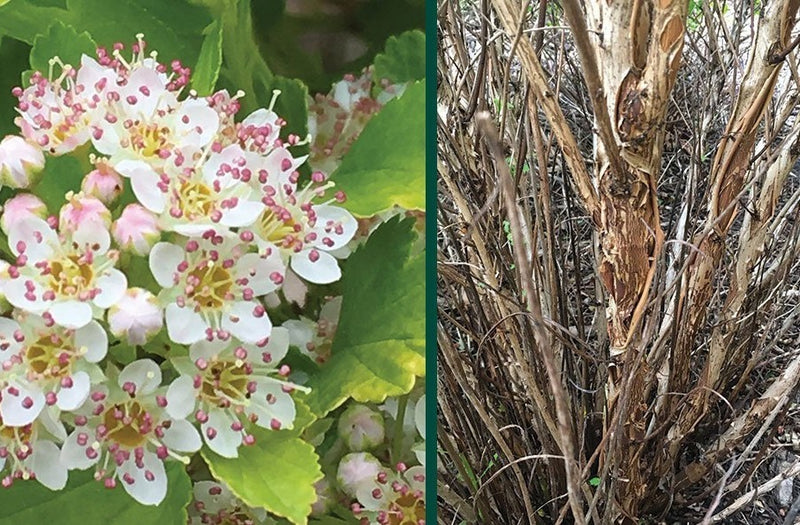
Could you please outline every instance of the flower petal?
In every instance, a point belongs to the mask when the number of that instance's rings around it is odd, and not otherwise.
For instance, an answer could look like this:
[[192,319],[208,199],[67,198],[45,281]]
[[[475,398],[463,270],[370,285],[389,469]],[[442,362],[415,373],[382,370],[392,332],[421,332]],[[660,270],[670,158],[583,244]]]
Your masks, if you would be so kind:
[[54,246],[58,245],[58,237],[55,231],[43,220],[35,216],[28,216],[15,222],[8,234],[8,241],[10,250],[16,255],[21,254],[17,247],[25,247],[24,253],[28,259],[28,263],[32,264],[39,261],[49,260],[52,256],[54,251]]
[[165,313],[168,335],[171,340],[180,344],[191,344],[200,340],[205,336],[205,332],[208,326],[203,318],[196,312],[190,308],[186,307],[181,307],[174,303],[170,303],[166,308]]
[[223,314],[222,321],[222,328],[228,331],[243,342],[250,343],[255,343],[262,340],[270,335],[272,325],[268,316],[264,312],[259,318],[255,313],[256,303],[248,301],[236,301],[227,313]]
[[267,429],[271,428],[273,420],[280,422],[280,429],[292,428],[296,413],[295,405],[291,396],[283,391],[281,383],[269,378],[257,377],[253,379],[256,383],[256,391],[251,397],[251,403],[246,410],[254,414],[258,417],[256,424]]
[[288,329],[282,326],[280,327],[273,327],[268,343],[262,351],[267,352],[271,355],[272,361],[276,366],[287,354],[290,343],[290,333]]
[[97,246],[97,249],[91,248],[95,255],[101,255],[106,253],[110,246],[111,237],[106,225],[99,221],[85,221],[80,224],[72,235],[72,241],[76,243],[81,247],[89,246],[92,247]]
[[[68,469],[75,469],[84,470],[95,464],[100,459],[100,454],[95,454],[92,459],[87,454],[87,450],[92,447],[93,439],[86,427],[78,427],[70,434],[64,442],[61,449],[60,458],[61,463]],[[85,445],[80,445],[78,441],[83,441]]]
[[211,450],[220,455],[227,458],[233,458],[238,457],[238,447],[242,441],[241,433],[231,429],[231,424],[235,421],[219,409],[211,409],[208,415],[208,420],[202,424],[201,429],[204,440]]
[[88,397],[91,384],[89,376],[85,371],[78,371],[71,375],[72,383],[72,387],[64,387],[63,384],[57,394],[57,405],[61,410],[68,411],[72,411],[81,406]]
[[264,203],[245,200],[240,200],[235,207],[222,210],[222,215],[220,222],[222,225],[230,227],[243,227],[248,226],[254,223],[265,208]]
[[[306,249],[292,256],[291,261],[291,268],[301,277],[313,283],[320,284],[328,284],[337,281],[341,276],[341,271],[335,258],[326,252],[310,249]],[[310,255],[313,251],[318,257],[316,261],[312,261]]]
[[166,497],[167,485],[167,478],[163,463],[154,453],[145,450],[142,459],[142,468],[138,468],[132,454],[130,459],[117,468],[117,474],[124,488],[135,500],[144,505],[157,505]]
[[124,273],[114,268],[109,268],[103,276],[96,278],[96,284],[100,291],[93,301],[95,305],[102,309],[108,308],[119,301],[125,293],[127,286],[127,279]]
[[166,195],[158,186],[160,179],[156,172],[151,169],[144,171],[140,171],[133,177],[131,177],[131,187],[136,197],[140,204],[152,212],[158,214],[162,213],[165,209],[167,200]]
[[33,446],[30,460],[31,464],[31,469],[40,483],[52,490],[59,490],[65,487],[68,477],[68,473],[66,467],[60,462],[60,449],[52,442],[44,440],[38,440]]
[[184,419],[176,419],[171,421],[170,428],[165,428],[162,441],[169,449],[181,452],[194,452],[200,449],[202,442],[200,437],[197,431],[193,425]]
[[149,359],[141,359],[128,364],[120,373],[118,379],[119,386],[122,387],[128,382],[133,383],[136,387],[136,393],[139,395],[152,393],[159,387],[162,379],[162,374],[158,365],[153,361]]
[[149,256],[149,264],[152,274],[160,286],[167,288],[172,288],[175,284],[175,276],[178,266],[185,258],[184,250],[178,246],[167,242],[160,242],[153,246]]
[[214,359],[218,356],[229,346],[227,342],[216,339],[209,341],[207,339],[203,339],[191,345],[189,352],[190,361],[194,362],[201,358],[207,361]]
[[216,111],[209,107],[204,97],[196,99],[186,99],[176,113],[175,128],[176,134],[182,137],[182,143],[192,145],[201,148],[207,145],[217,133],[219,126],[219,116]]
[[284,265],[280,257],[278,250],[273,250],[269,256],[260,255],[255,253],[248,253],[242,256],[236,263],[236,280],[243,279],[248,279],[247,287],[251,288],[255,296],[261,296],[276,290],[279,287],[272,281],[270,277],[273,273],[284,274],[286,270]]
[[16,354],[22,349],[22,343],[17,341],[15,338],[15,333],[20,330],[20,325],[15,321],[11,319],[3,317],[0,317],[0,362],[4,361]]
[[67,328],[76,329],[87,325],[92,319],[92,311],[91,307],[88,303],[75,300],[65,300],[54,303],[47,309],[56,324]]
[[106,332],[96,321],[92,320],[86,325],[75,332],[74,339],[74,343],[77,348],[86,348],[86,353],[82,356],[87,362],[96,363],[102,360],[106,355],[108,348],[108,337]]
[[[28,279],[24,275],[14,279],[10,279],[6,282],[3,290],[8,301],[14,306],[23,310],[34,313],[41,313],[52,303],[44,301],[43,296],[45,290],[38,282]],[[27,288],[29,284],[34,288],[29,292]]]
[[196,403],[196,391],[193,385],[193,381],[192,377],[185,375],[181,375],[170,384],[166,393],[167,404],[166,409],[167,413],[174,419],[184,419],[194,410]]
[[[350,241],[356,233],[358,226],[357,222],[350,212],[340,207],[328,205],[320,205],[313,208],[317,216],[315,231],[318,235],[317,244],[321,249],[328,250],[335,250],[342,247]],[[331,239],[327,242],[322,242],[326,239]]]
[[11,426],[23,426],[33,422],[45,406],[45,398],[41,390],[30,388],[17,382],[12,382],[2,390],[2,400],[0,400],[0,413],[4,425]]

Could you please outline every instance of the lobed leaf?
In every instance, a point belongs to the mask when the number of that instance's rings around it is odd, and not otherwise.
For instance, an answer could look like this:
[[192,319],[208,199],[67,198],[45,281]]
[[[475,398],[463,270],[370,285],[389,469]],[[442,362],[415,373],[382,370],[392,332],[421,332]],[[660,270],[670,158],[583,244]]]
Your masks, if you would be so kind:
[[425,209],[425,81],[410,84],[402,96],[387,103],[383,109],[369,121],[332,176],[339,189],[344,191],[348,198],[343,206],[358,216],[371,216],[397,206],[409,209]]
[[394,83],[403,83],[411,81],[424,80],[426,71],[425,52],[425,36],[423,32],[418,30],[404,32],[397,36],[391,36],[386,43],[385,51],[376,55],[374,63],[375,70],[374,75],[376,79],[387,79]]
[[49,60],[57,55],[63,63],[72,65],[76,68],[80,66],[81,55],[94,56],[97,45],[86,31],[79,33],[74,29],[57,19],[49,28],[46,34],[42,34],[35,37],[29,60],[32,69],[47,73],[49,68]]
[[293,429],[270,431],[258,428],[253,431],[256,441],[253,445],[239,447],[239,458],[224,458],[205,448],[201,452],[213,475],[226,483],[239,498],[252,507],[263,507],[272,513],[286,518],[294,524],[306,524],[311,508],[317,497],[313,484],[323,476],[314,447],[299,437],[300,431],[313,419],[302,402],[297,402],[298,418]]
[[416,376],[425,374],[425,274],[424,253],[411,256],[409,252],[416,235],[412,229],[413,219],[393,218],[379,227],[364,245],[349,258],[342,281],[343,299],[340,319],[333,345],[331,360],[308,382],[312,390],[308,397],[309,407],[320,417],[342,404],[349,396],[361,402],[381,402],[388,396],[396,396],[409,392],[414,385]]

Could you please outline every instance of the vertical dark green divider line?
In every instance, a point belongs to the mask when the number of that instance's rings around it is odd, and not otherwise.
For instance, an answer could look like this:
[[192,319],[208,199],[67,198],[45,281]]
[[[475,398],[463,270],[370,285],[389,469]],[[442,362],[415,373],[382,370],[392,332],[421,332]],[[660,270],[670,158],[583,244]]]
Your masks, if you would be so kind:
[[436,0],[426,0],[426,187],[426,384],[426,523],[430,525],[436,524],[437,492],[437,381],[436,323],[437,319],[436,300],[437,274],[436,261],[437,239],[436,235],[437,201],[436,160],[437,144],[436,109],[437,83],[436,79],[437,13]]

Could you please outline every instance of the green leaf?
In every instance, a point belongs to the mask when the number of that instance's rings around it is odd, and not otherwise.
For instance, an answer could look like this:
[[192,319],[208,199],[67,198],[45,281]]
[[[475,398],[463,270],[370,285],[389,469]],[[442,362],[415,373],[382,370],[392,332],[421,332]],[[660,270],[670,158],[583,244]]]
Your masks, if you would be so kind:
[[203,39],[202,32],[212,21],[207,10],[186,0],[118,0],[112,3],[107,0],[67,0],[65,9],[43,5],[31,0],[16,0],[0,7],[0,33],[33,44],[36,35],[43,33],[53,20],[59,20],[78,31],[87,31],[99,45],[109,47],[116,42],[126,43],[125,57],[129,56],[130,44],[134,42],[136,33],[144,33],[149,50],[157,49],[161,63],[168,63],[175,57],[187,65],[196,64]]
[[28,67],[28,58],[31,47],[26,43],[10,38],[1,38],[0,43],[0,63],[3,67],[0,77],[0,136],[13,133],[19,133],[19,128],[12,122],[19,114],[15,111],[18,101],[12,94],[12,87],[21,86],[19,72]]
[[215,20],[205,31],[205,36],[197,63],[194,69],[192,77],[192,86],[202,97],[212,93],[218,77],[222,61],[222,25],[219,20]]
[[[313,484],[323,477],[314,448],[299,437],[302,424],[297,424],[293,430],[270,431],[258,428],[252,432],[256,440],[255,445],[239,447],[239,458],[224,458],[205,448],[201,452],[213,475],[226,483],[239,498],[252,507],[263,507],[272,513],[286,518],[294,524],[306,524],[311,508],[317,497]],[[302,404],[298,404],[298,419],[308,419],[308,414],[302,416]]]
[[414,30],[390,37],[386,43],[385,52],[378,54],[375,58],[375,79],[388,79],[393,83],[401,83],[425,79],[425,34],[418,30]]
[[423,209],[425,205],[425,82],[421,81],[410,85],[399,99],[392,100],[373,118],[368,122],[361,134],[344,157],[340,166],[332,175],[338,189],[343,190],[347,196],[344,206],[358,216],[370,216],[389,209],[396,205],[409,209]]
[[112,3],[107,0],[69,0],[67,4],[72,27],[88,31],[98,44],[109,47],[116,42],[122,42],[127,46],[123,56],[128,56],[137,33],[143,33],[147,42],[147,53],[155,48],[159,54],[159,61],[166,64],[176,58],[190,66],[196,63],[202,43],[202,30],[212,22],[211,17],[205,9],[186,0],[118,0]]
[[50,213],[57,213],[65,202],[65,195],[71,191],[76,192],[80,191],[80,187],[84,174],[81,164],[75,157],[66,156],[47,157],[44,170],[38,183],[32,188],[32,192],[42,199]]
[[60,20],[68,24],[70,23],[70,18],[66,10],[55,7],[38,6],[35,2],[24,0],[15,0],[0,6],[0,34],[9,36],[32,45],[37,34],[43,33],[52,20]]
[[10,488],[0,491],[0,525],[13,525],[43,523],[62,525],[78,525],[108,523],[117,525],[170,524],[182,524],[187,522],[186,507],[192,496],[191,482],[182,465],[172,461],[167,466],[168,488],[166,498],[159,506],[145,506],[138,503],[126,493],[120,484],[113,490],[106,489],[102,483],[94,480],[92,471],[72,471],[67,486],[60,491],[52,491],[34,481],[17,481]]
[[82,54],[94,56],[97,45],[87,32],[79,33],[74,29],[57,20],[50,26],[47,34],[36,36],[30,55],[30,64],[32,69],[47,73],[49,68],[49,60],[55,56],[59,57],[63,63],[79,67]]
[[113,361],[120,365],[124,366],[136,360],[137,356],[137,352],[136,347],[121,341],[119,341],[110,345],[108,351],[109,355]]
[[396,396],[409,392],[414,385],[416,376],[425,374],[425,274],[424,253],[411,256],[409,252],[416,235],[412,230],[413,219],[400,220],[394,217],[379,227],[364,245],[348,259],[343,278],[343,300],[339,324],[332,348],[332,358],[308,383],[312,390],[308,397],[309,406],[319,418],[340,405],[350,396],[361,402],[381,402],[388,396]]

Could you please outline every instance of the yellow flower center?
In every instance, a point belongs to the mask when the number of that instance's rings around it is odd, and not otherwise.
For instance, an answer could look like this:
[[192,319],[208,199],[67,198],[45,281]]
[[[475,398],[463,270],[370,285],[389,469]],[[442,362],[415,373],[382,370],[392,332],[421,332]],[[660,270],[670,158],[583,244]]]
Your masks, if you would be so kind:
[[[103,422],[107,430],[107,438],[116,442],[128,448],[135,448],[145,443],[147,433],[141,431],[145,423],[145,411],[141,405],[136,401],[129,401],[125,403],[114,405],[105,411],[103,415]],[[122,418],[117,418],[118,412],[122,412]]]
[[131,146],[138,155],[145,158],[151,158],[158,155],[159,150],[169,147],[170,130],[166,126],[160,127],[156,124],[148,124],[137,122],[129,129]]
[[235,362],[219,361],[214,361],[208,366],[204,372],[201,394],[209,403],[220,406],[225,405],[227,400],[242,400],[246,398],[247,374],[243,366],[237,366]]
[[214,202],[211,189],[204,184],[196,181],[182,181],[178,189],[177,195],[180,208],[184,215],[190,218],[199,216],[208,217],[214,209]]
[[296,234],[295,227],[297,223],[294,219],[294,215],[285,221],[280,218],[271,210],[268,207],[261,215],[256,224],[259,231],[259,236],[268,241],[276,244],[280,244],[285,240],[287,236]]
[[51,334],[46,336],[41,337],[27,348],[26,356],[30,370],[37,376],[46,378],[61,377],[69,375],[71,360],[64,362],[60,360],[60,356],[68,351],[64,348],[64,340],[57,334]]
[[71,255],[55,261],[51,262],[50,286],[52,290],[58,294],[71,295],[75,295],[81,292],[89,289],[94,277],[94,270],[90,265],[80,261],[80,257],[76,255]]
[[390,512],[388,516],[390,525],[416,525],[421,520],[425,520],[425,506],[423,501],[417,498],[410,491],[405,495],[401,496],[393,502],[402,514],[402,520],[400,513]]
[[202,309],[207,309],[216,310],[222,307],[227,299],[233,284],[233,279],[229,271],[218,264],[213,264],[203,267],[197,268],[189,273],[189,282],[195,285],[193,291],[187,295]]

